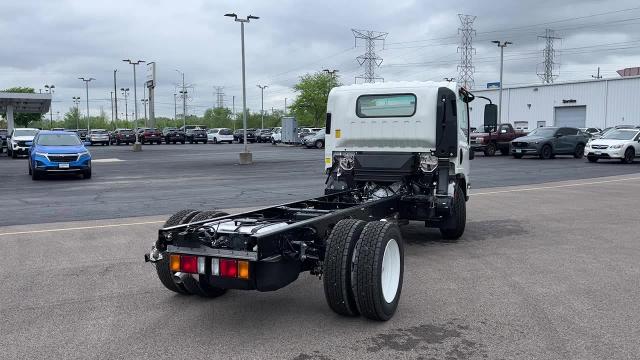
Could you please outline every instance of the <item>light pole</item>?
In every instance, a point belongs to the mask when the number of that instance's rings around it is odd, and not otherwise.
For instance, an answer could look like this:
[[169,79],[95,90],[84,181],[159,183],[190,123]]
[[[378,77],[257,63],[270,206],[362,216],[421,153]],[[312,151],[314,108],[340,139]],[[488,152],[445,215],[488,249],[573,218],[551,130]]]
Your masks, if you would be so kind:
[[[129,59],[124,59],[123,62],[126,62],[132,65],[133,65],[133,72],[134,94],[134,118],[136,126],[138,125],[138,120],[137,115],[138,117],[137,100],[137,93],[136,70],[136,65],[143,63],[146,61],[140,60],[133,61]],[[139,141],[139,137],[137,136],[138,132],[136,132],[136,142],[134,145],[134,150],[138,150],[140,145]]]
[[243,122],[244,132],[243,136],[244,152],[239,154],[240,164],[252,164],[252,154],[248,151],[247,142],[247,125],[246,102],[246,92],[245,69],[245,58],[244,35],[244,24],[249,22],[253,19],[257,20],[259,17],[251,15],[248,16],[244,19],[239,19],[235,13],[230,13],[223,15],[225,16],[234,18],[234,21],[240,22],[241,26],[241,43],[242,65],[242,78],[243,100],[243,106],[242,110],[243,114]]
[[177,94],[175,93],[173,94],[174,98],[174,123],[177,119]]
[[79,77],[78,79],[82,80],[85,84],[86,92],[86,100],[87,120],[87,132],[89,132],[90,128],[90,123],[89,104],[89,99],[88,90],[89,82],[96,79],[94,78],[89,78]]
[[115,119],[117,123],[118,117],[118,111],[117,106],[118,102],[117,95],[117,69],[114,69],[113,73],[114,81],[114,93],[113,91],[114,97],[114,109]]
[[145,122],[145,126],[147,126],[147,106],[149,99],[147,98],[143,98],[145,99],[141,99],[142,104],[143,102],[144,108]]
[[128,94],[130,90],[129,88],[120,88],[121,91],[125,101],[125,119],[128,123]]
[[75,103],[76,111],[76,117],[77,115],[76,121],[77,119],[76,129],[79,129],[79,117],[80,119],[79,111],[79,107],[80,97],[78,97],[74,96],[73,99],[74,105]]
[[261,129],[264,129],[264,89],[268,88],[268,85],[257,85],[261,90]]
[[186,131],[186,101],[187,93],[185,85],[185,74],[179,70],[175,69],[175,71],[182,75],[182,90],[178,92],[181,94],[183,101],[183,131],[187,132]]
[[[55,89],[55,85],[44,85],[44,89],[45,88],[47,93],[51,94],[52,98],[53,96],[54,90]],[[53,127],[53,108],[52,110],[53,97],[51,103],[50,108],[50,129],[54,128]]]
[[502,102],[503,80],[503,60],[504,48],[508,45],[512,44],[512,42],[506,41],[502,42],[498,40],[494,41],[491,42],[494,43],[501,49],[500,62],[500,75],[499,94],[498,117],[497,124],[501,124]]

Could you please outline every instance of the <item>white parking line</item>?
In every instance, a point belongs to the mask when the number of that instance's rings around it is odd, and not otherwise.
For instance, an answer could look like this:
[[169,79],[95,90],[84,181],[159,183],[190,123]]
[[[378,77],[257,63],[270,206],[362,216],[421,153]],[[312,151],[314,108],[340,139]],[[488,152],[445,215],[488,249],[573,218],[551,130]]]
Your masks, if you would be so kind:
[[121,162],[126,161],[118,158],[117,158],[107,158],[103,159],[95,159],[91,161],[94,163],[107,163],[117,162]]
[[[56,232],[98,229],[113,228],[142,225],[159,224],[164,223],[164,220],[152,221],[113,224],[88,226],[64,228],[21,231],[2,233],[0,233],[0,237],[5,236],[15,235],[34,234]],[[593,185],[627,181],[640,180],[640,177],[634,177],[630,178],[627,178],[576,183],[548,186],[535,187],[504,190],[493,191],[480,193],[470,194],[472,196],[490,195],[495,194],[521,192],[543,190]]]
[[471,193],[470,196],[474,196],[496,194],[505,193],[520,192],[541,190],[562,188],[571,187],[576,187],[580,186],[602,184],[607,183],[628,181],[635,180],[640,180],[640,177],[634,177],[632,178],[627,178],[607,180],[588,182],[584,182],[578,183],[549,186],[536,187],[505,190],[501,190],[488,192],[478,193]]
[[118,224],[98,225],[92,226],[72,227],[68,228],[46,229],[39,230],[21,231],[2,233],[0,233],[0,236],[18,235],[27,234],[33,234],[54,232],[71,231],[80,230],[97,229],[110,228],[132,226],[139,225],[143,225],[164,223],[164,220],[157,221],[148,221],[144,222],[124,223]]

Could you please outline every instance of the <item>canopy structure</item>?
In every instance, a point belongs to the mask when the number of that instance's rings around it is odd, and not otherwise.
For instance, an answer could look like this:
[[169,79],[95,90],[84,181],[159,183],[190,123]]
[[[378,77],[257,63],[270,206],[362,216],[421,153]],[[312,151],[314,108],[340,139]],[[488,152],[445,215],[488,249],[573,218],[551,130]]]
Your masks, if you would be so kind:
[[0,92],[0,113],[5,113],[7,120],[7,126],[9,133],[14,127],[14,113],[38,113],[43,114],[49,111],[52,97],[51,94],[31,93],[22,93]]

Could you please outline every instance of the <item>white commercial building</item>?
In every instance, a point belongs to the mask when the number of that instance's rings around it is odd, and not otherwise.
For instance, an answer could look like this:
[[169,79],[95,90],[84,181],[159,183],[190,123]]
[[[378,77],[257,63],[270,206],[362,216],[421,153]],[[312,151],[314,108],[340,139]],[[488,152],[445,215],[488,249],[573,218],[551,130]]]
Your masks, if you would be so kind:
[[[625,124],[640,125],[640,76],[605,79],[598,79],[572,82],[508,87],[503,88],[502,111],[502,123],[510,123],[518,129],[529,130],[542,126],[594,127],[603,128]],[[482,99],[477,99],[471,104],[471,126],[480,128],[483,124],[484,106],[488,101]],[[472,92],[477,96],[484,96],[491,99],[494,104],[498,104],[499,88],[477,89]]]

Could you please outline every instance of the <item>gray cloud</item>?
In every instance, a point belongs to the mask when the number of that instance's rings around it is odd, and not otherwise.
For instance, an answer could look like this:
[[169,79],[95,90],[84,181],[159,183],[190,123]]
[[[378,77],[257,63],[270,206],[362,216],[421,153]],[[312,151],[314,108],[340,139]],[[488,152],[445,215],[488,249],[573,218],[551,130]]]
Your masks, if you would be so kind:
[[[260,106],[260,95],[257,83],[269,84],[265,94],[265,108],[283,108],[285,97],[292,98],[294,94],[290,87],[302,74],[327,68],[339,68],[343,83],[352,83],[354,77],[362,72],[354,58],[364,50],[355,47],[351,27],[389,32],[385,48],[378,53],[385,59],[378,73],[387,80],[435,80],[456,75],[458,13],[476,15],[476,85],[481,88],[485,82],[498,80],[499,50],[489,42],[494,39],[512,40],[515,44],[505,50],[505,83],[537,83],[536,66],[541,60],[542,42],[537,38],[547,26],[554,29],[564,39],[558,43],[561,80],[587,79],[600,65],[605,76],[614,76],[617,68],[640,65],[639,45],[640,9],[560,22],[553,21],[639,6],[633,1],[514,1],[500,0],[455,4],[443,2],[411,0],[383,1],[217,1],[195,0],[184,2],[163,0],[98,2],[28,0],[19,2],[5,1],[0,4],[0,37],[3,49],[0,59],[0,87],[29,86],[39,89],[45,84],[56,84],[54,110],[63,113],[71,106],[71,96],[85,96],[79,76],[96,77],[90,91],[91,108],[94,113],[102,106],[108,114],[113,69],[118,69],[119,87],[132,87],[132,68],[120,60],[127,58],[156,61],[158,65],[157,109],[160,115],[173,116],[173,95],[178,76],[174,69],[182,70],[192,88],[191,111],[200,114],[215,101],[213,86],[224,86],[228,106],[235,95],[237,110],[241,101],[239,25],[222,16],[226,12],[259,15],[261,19],[246,25],[248,107],[257,110]],[[142,66],[138,74],[139,100],[145,74]]]

